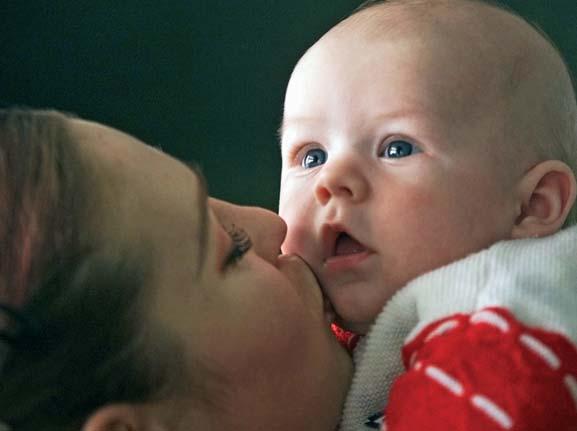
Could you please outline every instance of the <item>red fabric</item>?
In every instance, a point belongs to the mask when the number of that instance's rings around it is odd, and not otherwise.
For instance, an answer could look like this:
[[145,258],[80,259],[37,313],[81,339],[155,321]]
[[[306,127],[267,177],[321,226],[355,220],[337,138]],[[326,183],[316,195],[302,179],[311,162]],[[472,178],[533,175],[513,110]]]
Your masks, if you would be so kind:
[[354,333],[346,330],[333,323],[331,326],[332,331],[339,342],[349,353],[353,352],[360,338],[360,335]]
[[577,431],[577,351],[574,345],[562,335],[537,328],[530,328],[517,321],[507,310],[500,308],[488,308],[472,315],[460,314],[430,324],[403,348],[403,360],[407,371],[397,379],[392,388],[385,414],[387,431],[441,430],[486,431],[500,430],[533,431]]

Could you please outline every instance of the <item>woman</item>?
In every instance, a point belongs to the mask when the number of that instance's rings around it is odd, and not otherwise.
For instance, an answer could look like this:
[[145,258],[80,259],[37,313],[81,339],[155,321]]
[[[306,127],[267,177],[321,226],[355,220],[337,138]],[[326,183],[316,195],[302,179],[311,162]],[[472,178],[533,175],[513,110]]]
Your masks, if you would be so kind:
[[0,112],[0,242],[0,421],[13,431],[42,430],[335,430],[351,373],[351,361],[332,336],[324,316],[321,292],[309,269],[298,258],[277,256],[286,226],[276,215],[263,209],[238,207],[208,198],[202,177],[193,169],[117,130],[53,112],[8,110]]

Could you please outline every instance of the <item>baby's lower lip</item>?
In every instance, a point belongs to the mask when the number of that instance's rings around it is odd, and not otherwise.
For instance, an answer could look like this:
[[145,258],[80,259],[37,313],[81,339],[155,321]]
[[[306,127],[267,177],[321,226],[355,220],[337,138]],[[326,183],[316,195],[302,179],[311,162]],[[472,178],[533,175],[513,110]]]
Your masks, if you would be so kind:
[[325,260],[324,265],[325,269],[332,272],[339,271],[343,271],[354,268],[362,262],[368,257],[373,254],[367,250],[363,250],[358,252],[349,254],[341,255],[337,255],[329,257]]

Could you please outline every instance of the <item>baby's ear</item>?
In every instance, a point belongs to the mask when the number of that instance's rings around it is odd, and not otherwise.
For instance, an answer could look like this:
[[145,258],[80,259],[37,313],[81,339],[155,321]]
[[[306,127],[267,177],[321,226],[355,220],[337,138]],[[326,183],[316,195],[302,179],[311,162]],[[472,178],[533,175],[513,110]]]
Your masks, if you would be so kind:
[[568,165],[558,160],[548,160],[538,164],[526,173],[519,183],[520,201],[519,215],[516,220],[512,232],[512,238],[521,238],[546,236],[554,233],[562,227],[576,199],[577,187],[575,175]]

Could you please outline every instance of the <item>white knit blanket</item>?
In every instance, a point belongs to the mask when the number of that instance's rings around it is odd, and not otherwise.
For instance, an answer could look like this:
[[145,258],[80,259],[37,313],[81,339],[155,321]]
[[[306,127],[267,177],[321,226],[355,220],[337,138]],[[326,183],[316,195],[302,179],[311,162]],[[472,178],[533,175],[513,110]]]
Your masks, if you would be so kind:
[[545,238],[516,240],[500,242],[485,250],[419,277],[400,290],[386,305],[368,334],[361,342],[355,352],[356,371],[345,405],[340,431],[367,431],[366,420],[374,414],[383,411],[392,382],[403,370],[401,359],[401,349],[407,337],[435,320],[460,312],[469,313],[490,306],[506,307],[523,323],[562,333],[577,345],[577,225]]

